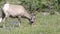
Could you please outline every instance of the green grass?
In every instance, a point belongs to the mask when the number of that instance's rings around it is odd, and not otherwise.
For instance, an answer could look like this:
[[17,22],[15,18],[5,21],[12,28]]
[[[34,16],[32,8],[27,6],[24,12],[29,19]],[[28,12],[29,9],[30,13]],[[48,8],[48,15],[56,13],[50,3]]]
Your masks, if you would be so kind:
[[[8,27],[10,26],[10,22],[12,22],[12,19],[9,19],[7,22],[6,26],[7,28],[6,29],[0,28],[0,34],[60,34],[60,15],[54,15],[50,16],[52,15],[46,16],[44,16],[40,14],[36,16],[36,21],[34,25],[32,26],[29,25],[28,20],[27,20],[23,18],[22,21],[20,29],[19,29],[18,25],[15,25],[15,28],[14,28],[10,30]],[[0,26],[2,26],[2,23],[0,23],[1,25]],[[17,21],[14,19],[13,19],[13,20]]]

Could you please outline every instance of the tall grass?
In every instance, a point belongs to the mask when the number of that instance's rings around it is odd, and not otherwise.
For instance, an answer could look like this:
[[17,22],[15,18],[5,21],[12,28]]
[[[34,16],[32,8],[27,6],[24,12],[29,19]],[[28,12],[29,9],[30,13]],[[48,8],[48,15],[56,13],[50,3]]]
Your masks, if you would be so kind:
[[[20,29],[19,30],[18,24],[16,25],[15,23],[15,27],[13,29],[9,29],[10,23],[13,22],[13,20],[11,19],[9,19],[7,20],[6,29],[4,29],[0,27],[0,34],[60,34],[60,15],[54,15],[50,16],[52,15],[46,16],[44,16],[40,14],[36,16],[36,20],[35,24],[31,26],[31,24],[30,26],[28,20],[24,19],[24,18],[20,20],[22,21]],[[18,20],[16,20],[14,18],[14,21],[16,21]],[[2,26],[2,23],[0,23],[1,25],[0,26]],[[8,26],[8,24],[9,24],[9,25]]]

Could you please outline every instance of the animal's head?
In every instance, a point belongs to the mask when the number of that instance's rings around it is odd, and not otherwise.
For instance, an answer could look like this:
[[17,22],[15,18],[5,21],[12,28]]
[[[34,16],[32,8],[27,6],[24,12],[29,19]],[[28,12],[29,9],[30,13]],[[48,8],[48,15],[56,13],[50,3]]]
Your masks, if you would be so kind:
[[36,16],[34,15],[36,14],[32,13],[31,18],[29,21],[30,21],[30,24],[34,23],[35,21]]

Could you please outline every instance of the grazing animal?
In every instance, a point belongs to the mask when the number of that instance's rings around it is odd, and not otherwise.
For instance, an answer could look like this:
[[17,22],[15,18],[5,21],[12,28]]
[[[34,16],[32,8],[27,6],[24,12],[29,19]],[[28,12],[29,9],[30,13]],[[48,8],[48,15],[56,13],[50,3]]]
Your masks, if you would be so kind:
[[29,20],[30,24],[34,23],[35,19],[35,14],[34,13],[30,14],[29,14],[25,8],[21,5],[15,5],[7,3],[5,4],[4,5],[2,9],[2,18],[1,19],[3,23],[3,27],[5,28],[5,23],[6,19],[10,17],[13,18],[17,18],[18,20],[19,26],[20,28],[21,18],[25,18]]

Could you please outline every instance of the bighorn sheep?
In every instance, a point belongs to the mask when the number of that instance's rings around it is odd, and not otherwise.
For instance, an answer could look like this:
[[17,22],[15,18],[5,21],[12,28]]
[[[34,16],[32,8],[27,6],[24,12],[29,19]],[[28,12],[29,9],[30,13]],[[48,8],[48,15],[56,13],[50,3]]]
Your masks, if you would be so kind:
[[3,27],[5,28],[5,20],[9,17],[13,18],[17,18],[18,20],[19,26],[20,28],[21,18],[21,17],[24,18],[28,19],[31,25],[33,22],[34,24],[35,16],[33,12],[32,15],[28,13],[26,9],[21,5],[15,5],[7,3],[5,4],[4,5],[2,9],[2,19],[1,19],[3,23]]

